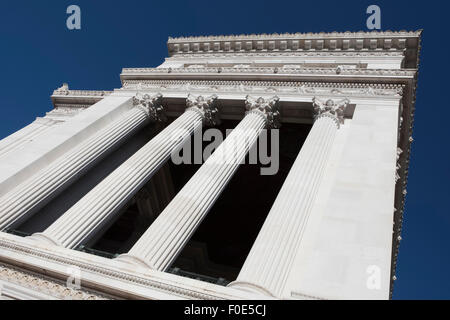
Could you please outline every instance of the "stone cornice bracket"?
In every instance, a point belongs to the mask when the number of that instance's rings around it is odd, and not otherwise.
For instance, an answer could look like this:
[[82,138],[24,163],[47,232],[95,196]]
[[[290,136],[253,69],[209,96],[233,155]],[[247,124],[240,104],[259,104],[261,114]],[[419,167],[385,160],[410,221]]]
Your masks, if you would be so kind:
[[261,97],[256,99],[248,95],[245,102],[246,108],[247,113],[253,112],[257,112],[261,114],[266,118],[267,124],[267,128],[280,128],[280,111],[279,113],[280,105],[280,101],[279,97],[275,96],[269,99],[265,99]]
[[344,99],[336,103],[333,99],[329,99],[324,102],[315,97],[313,99],[313,103],[315,118],[317,120],[322,117],[328,117],[332,119],[336,122],[337,127],[340,128],[340,124],[344,124],[344,113],[346,109],[350,102],[347,98]]
[[210,126],[215,126],[220,124],[219,110],[218,105],[218,95],[213,95],[209,97],[199,96],[194,96],[190,93],[187,98],[186,103],[187,109],[199,111],[202,115],[205,125]]
[[111,91],[87,90],[73,90],[69,89],[69,85],[65,82],[62,86],[53,91],[53,95],[51,96],[57,96],[57,97],[61,96],[80,97],[93,97],[91,98],[98,97],[104,97],[109,95],[113,92]]
[[55,90],[54,91],[53,95],[68,95],[70,91],[69,89],[69,85],[67,83],[63,83],[63,85],[59,88]]
[[148,94],[143,94],[137,93],[133,98],[133,106],[140,108],[146,112],[151,122],[162,122],[167,119],[164,111],[164,107],[162,106],[162,102],[163,96],[159,93],[155,95],[151,96]]

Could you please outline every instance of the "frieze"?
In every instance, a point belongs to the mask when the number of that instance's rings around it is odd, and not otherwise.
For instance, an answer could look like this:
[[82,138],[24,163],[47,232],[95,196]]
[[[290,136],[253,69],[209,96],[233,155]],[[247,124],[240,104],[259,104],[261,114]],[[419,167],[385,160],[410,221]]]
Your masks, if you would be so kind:
[[416,70],[394,69],[359,69],[323,68],[293,68],[286,66],[282,68],[274,67],[235,68],[233,67],[217,67],[189,68],[123,68],[121,76],[127,76],[147,74],[219,74],[223,73],[230,74],[267,74],[306,75],[336,75],[361,76],[394,76],[409,77],[413,78],[416,74]]
[[285,94],[300,94],[323,95],[378,96],[401,97],[403,93],[403,85],[356,84],[321,83],[307,82],[278,82],[256,81],[187,81],[171,80],[167,81],[161,80],[124,80],[122,90],[143,90],[160,91],[211,92],[213,93],[226,92],[256,94],[272,93]]
[[169,58],[169,60],[175,60],[189,58],[219,58],[224,57],[228,58],[237,57],[355,57],[359,58],[364,57],[364,58],[371,57],[402,57],[405,55],[403,50],[396,50],[394,51],[335,51],[311,52],[307,51],[277,52],[233,52],[229,53],[207,52],[196,53],[195,55],[184,53],[180,53],[175,56]]

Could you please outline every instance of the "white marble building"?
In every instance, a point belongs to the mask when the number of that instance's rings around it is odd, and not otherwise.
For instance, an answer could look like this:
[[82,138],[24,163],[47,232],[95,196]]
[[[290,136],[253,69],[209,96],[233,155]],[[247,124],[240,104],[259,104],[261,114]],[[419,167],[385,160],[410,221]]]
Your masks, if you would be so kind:
[[[72,90],[65,84],[52,94],[53,110],[0,142],[0,299],[390,299],[394,285],[410,155],[421,32],[395,32],[321,33],[172,38],[168,40],[169,57],[158,68],[124,68],[121,75],[122,87],[110,92]],[[272,178],[255,175],[252,168],[240,164],[227,165],[214,162],[227,147],[233,147],[237,158],[244,158],[257,141],[262,130],[274,128],[280,122],[280,173]],[[172,152],[184,146],[192,135],[203,127],[235,129],[204,164],[195,168],[170,164]],[[252,133],[244,139],[238,129],[251,129]]]

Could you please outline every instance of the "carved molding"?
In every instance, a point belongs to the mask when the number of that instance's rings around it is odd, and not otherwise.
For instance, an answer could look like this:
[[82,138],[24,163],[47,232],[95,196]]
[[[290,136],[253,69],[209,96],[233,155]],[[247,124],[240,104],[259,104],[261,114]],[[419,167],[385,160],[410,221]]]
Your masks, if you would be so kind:
[[112,93],[112,91],[103,91],[81,90],[70,90],[68,84],[63,84],[63,86],[59,88],[54,91],[51,97],[52,102],[55,109],[65,109],[82,110],[88,108]]
[[109,268],[99,264],[96,264],[90,261],[88,262],[78,259],[69,258],[65,255],[48,252],[36,247],[31,247],[3,239],[0,239],[0,248],[19,253],[26,256],[34,257],[63,265],[79,267],[82,272],[90,272],[120,280],[140,285],[164,292],[190,299],[209,300],[218,300],[227,299],[227,297],[219,293],[215,293],[209,290],[209,293],[205,293],[162,282],[155,279],[150,279]]
[[228,53],[208,52],[197,53],[194,55],[186,53],[180,53],[168,59],[172,60],[183,60],[186,58],[220,58],[224,57],[228,58],[239,57],[354,57],[358,58],[379,57],[404,57],[404,51],[400,50],[394,51],[325,51],[302,51],[280,52],[232,52]]
[[209,126],[217,126],[220,122],[218,106],[218,95],[213,95],[206,98],[202,96],[194,96],[189,94],[187,98],[186,103],[188,109],[194,109],[198,110],[202,113],[204,120],[205,124]]
[[386,37],[417,37],[421,35],[421,30],[416,31],[366,31],[350,32],[352,31],[339,32],[335,31],[331,32],[323,32],[315,33],[311,32],[303,33],[298,32],[296,33],[287,33],[257,34],[225,35],[208,36],[176,37],[169,37],[168,43],[172,43],[176,42],[189,40],[190,41],[221,40],[251,39],[274,39],[287,38],[310,37],[377,37],[381,36]]
[[61,109],[77,109],[81,111],[90,107],[94,104],[94,102],[90,104],[81,104],[61,103],[57,103],[55,106],[54,110]]
[[337,102],[331,99],[324,101],[319,100],[318,98],[314,97],[313,100],[313,106],[316,120],[323,117],[328,117],[334,120],[338,128],[344,123],[344,113],[346,109],[350,102],[347,98]]
[[265,99],[261,97],[257,98],[256,99],[247,95],[245,103],[247,113],[256,112],[262,114],[265,118],[267,122],[267,128],[280,128],[280,122],[279,103],[280,99],[276,96],[269,99]]
[[32,272],[21,270],[15,267],[9,266],[4,264],[0,264],[0,280],[16,284],[27,289],[49,295],[57,299],[72,300],[110,300],[107,297],[102,295],[81,289],[70,288],[61,282]]
[[409,39],[418,39],[421,35],[421,31],[409,32],[405,31],[395,32],[387,31],[385,32],[351,32],[311,33],[247,35],[229,36],[185,37],[169,38],[168,43],[169,55],[174,56],[181,54],[187,54],[196,55],[199,53],[219,52],[224,54],[239,52],[298,52],[311,51],[315,53],[325,51],[382,51],[387,52],[393,50],[405,50],[406,56],[406,65],[416,64],[416,57],[415,53],[418,49],[418,41],[409,41]]
[[94,97],[104,97],[109,95],[113,92],[109,91],[105,91],[85,90],[71,90],[70,91],[68,83],[64,83],[61,87],[53,91],[53,96],[73,96]]
[[403,152],[404,151],[400,148],[397,148],[397,164],[396,169],[395,182],[397,183],[401,178],[399,172],[400,168],[401,170],[400,159],[401,155]]
[[145,94],[137,93],[133,98],[133,106],[140,108],[145,111],[149,118],[151,122],[162,122],[167,119],[162,104],[162,100],[163,96],[159,93],[155,95],[151,96],[149,94]]
[[391,84],[344,83],[304,82],[249,81],[228,81],[180,80],[124,80],[122,90],[149,90],[161,92],[168,91],[197,92],[216,92],[214,93],[226,92],[254,94],[273,93],[286,95],[289,94],[335,95],[356,96],[365,96],[369,97],[374,96],[399,97],[403,95],[403,85]]
[[141,76],[144,74],[221,74],[272,74],[295,75],[332,75],[363,76],[384,76],[407,77],[413,78],[416,74],[416,70],[396,69],[350,69],[328,68],[320,68],[290,67],[286,65],[284,68],[272,67],[258,67],[246,68],[224,67],[181,68],[124,68],[120,77]]

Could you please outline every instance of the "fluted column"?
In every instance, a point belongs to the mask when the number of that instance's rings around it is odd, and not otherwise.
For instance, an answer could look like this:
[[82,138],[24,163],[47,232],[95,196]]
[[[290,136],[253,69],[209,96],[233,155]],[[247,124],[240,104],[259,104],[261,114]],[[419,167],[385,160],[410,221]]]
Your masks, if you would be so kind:
[[340,126],[344,120],[344,108],[350,103],[346,99],[336,104],[331,99],[324,103],[314,97],[315,122],[282,188],[277,197],[236,281],[230,284],[229,286],[270,295],[277,297],[281,297],[296,254],[300,245],[322,178],[334,140]]
[[278,105],[279,99],[275,97],[267,101],[262,98],[257,100],[247,97],[246,105],[247,113],[245,117],[169,204],[130,251],[127,255],[122,255],[118,259],[142,265],[157,270],[166,270],[178,255],[215,202],[240,165],[244,160],[249,150],[256,142],[261,132],[264,128],[276,126],[278,118]]
[[118,213],[121,208],[139,191],[169,158],[172,151],[183,145],[195,130],[200,129],[203,123],[213,124],[217,118],[216,95],[206,99],[200,96],[196,98],[189,96],[187,103],[188,107],[187,111],[155,137],[94,188],[47,229],[43,233],[33,235],[34,239],[39,239],[69,248],[74,248],[88,239]]
[[0,230],[4,230],[22,219],[32,215],[69,186],[84,172],[112,151],[128,137],[148,123],[148,121],[160,121],[162,96],[158,95],[151,97],[147,95],[142,97],[136,96],[133,100],[134,107],[118,119],[80,144],[39,172],[0,198]]

